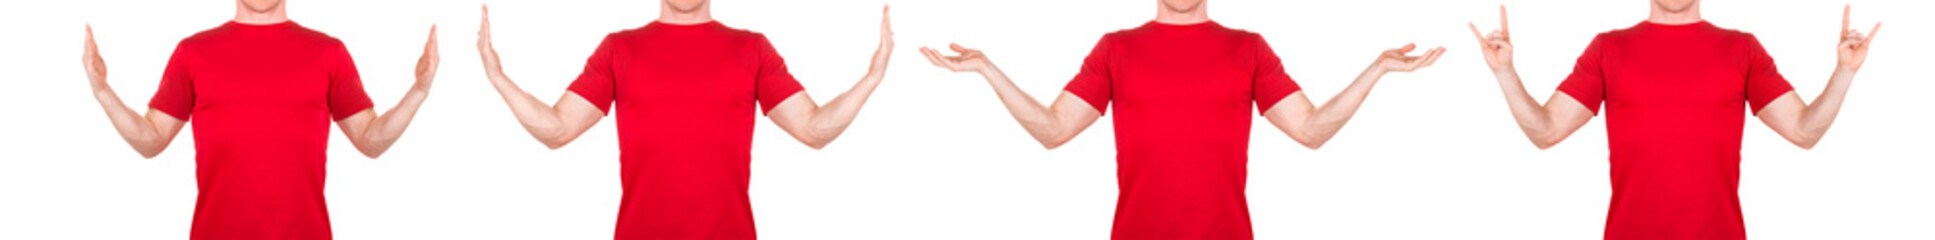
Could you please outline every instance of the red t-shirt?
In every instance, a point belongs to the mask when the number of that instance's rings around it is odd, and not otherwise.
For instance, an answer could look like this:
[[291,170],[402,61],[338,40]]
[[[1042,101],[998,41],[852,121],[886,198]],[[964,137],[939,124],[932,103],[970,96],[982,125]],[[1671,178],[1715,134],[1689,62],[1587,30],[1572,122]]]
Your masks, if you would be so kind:
[[1613,195],[1606,223],[1605,239],[1745,239],[1745,234],[1737,194],[1744,111],[1756,111],[1793,88],[1777,71],[1771,58],[1753,35],[1700,23],[1681,25],[1642,23],[1634,27],[1599,34],[1578,61],[1575,70],[1558,89],[1597,113],[1604,101],[1610,149]]
[[185,121],[192,117],[199,194],[190,239],[330,239],[330,230],[323,196],[327,139],[332,120],[341,119],[372,107],[350,56],[340,40],[290,22],[267,25],[251,25],[231,22],[181,40],[171,58],[149,107]]
[[755,103],[763,113],[803,89],[787,70],[784,62],[762,34],[730,28],[716,22],[691,25],[656,23],[607,35],[588,61],[584,71],[568,88],[607,113],[616,113],[621,157],[621,174],[624,190],[615,239],[755,239],[755,234],[748,194],[751,141],[756,114]]
[[1301,88],[1284,72],[1281,62],[1259,34],[1224,27],[1213,22],[1189,25],[1173,25],[1150,22],[1140,27],[1106,34],[1086,59],[1079,74],[1064,88],[1104,113],[1112,101],[1117,110],[1114,117],[1118,157],[1119,198],[1112,237],[1116,239],[1252,239],[1245,194],[1246,168],[1252,102],[1262,112]]

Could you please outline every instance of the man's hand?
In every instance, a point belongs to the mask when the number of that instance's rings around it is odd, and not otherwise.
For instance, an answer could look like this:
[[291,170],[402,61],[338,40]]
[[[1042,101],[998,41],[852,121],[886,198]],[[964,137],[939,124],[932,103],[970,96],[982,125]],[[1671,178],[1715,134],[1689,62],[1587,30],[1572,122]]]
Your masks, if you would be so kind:
[[83,59],[83,65],[90,83],[91,88],[97,92],[107,88],[106,82],[107,68],[102,57],[99,55],[98,48],[95,42],[91,27],[91,25],[87,25],[86,30]]
[[1881,25],[1878,21],[1873,29],[1865,35],[1854,29],[1850,28],[1851,5],[1844,8],[1844,15],[1841,29],[1840,41],[1837,47],[1838,51],[1838,69],[1846,71],[1850,73],[1857,71],[1864,64],[1872,40],[1878,31]]
[[889,7],[883,7],[882,18],[880,33],[881,34],[878,48],[872,59],[868,74],[869,76],[882,77],[885,75],[889,60],[894,47],[893,33],[890,22]]
[[1510,41],[1509,26],[1505,8],[1502,4],[1500,7],[1500,21],[1501,29],[1493,31],[1488,35],[1482,34],[1476,27],[1474,23],[1468,23],[1473,34],[1478,38],[1487,63],[1495,72],[1513,69],[1512,59],[1513,51],[1513,47]]
[[1382,72],[1410,72],[1430,65],[1447,50],[1443,47],[1435,48],[1426,52],[1421,56],[1409,56],[1405,54],[1415,49],[1416,44],[1408,44],[1403,47],[1395,49],[1388,50],[1382,53],[1373,67]]
[[431,85],[436,74],[440,61],[440,56],[438,47],[436,26],[434,24],[430,30],[429,36],[422,55],[420,58],[416,68],[416,78],[417,76],[416,86],[412,89],[427,92]]
[[477,46],[488,78],[498,78],[504,75],[500,64],[498,55],[493,46],[491,41],[490,24],[488,16],[488,7],[484,6],[482,12],[482,18],[478,34],[478,39]]
[[920,50],[934,65],[957,72],[971,72],[984,73],[992,68],[992,64],[982,51],[978,50],[965,48],[957,44],[950,44],[951,50],[960,54],[957,56],[946,56],[937,50],[930,48],[924,47]]

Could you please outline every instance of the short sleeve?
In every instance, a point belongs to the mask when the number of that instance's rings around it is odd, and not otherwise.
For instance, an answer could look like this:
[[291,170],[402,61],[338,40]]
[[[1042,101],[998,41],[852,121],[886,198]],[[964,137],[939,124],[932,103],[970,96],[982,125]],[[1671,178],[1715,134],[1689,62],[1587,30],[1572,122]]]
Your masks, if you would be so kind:
[[1259,114],[1266,112],[1286,97],[1301,90],[1300,86],[1286,73],[1280,59],[1264,39],[1260,36],[1256,36],[1253,41],[1255,63],[1252,84],[1252,96],[1258,108]]
[[769,112],[781,102],[803,90],[802,86],[789,72],[783,59],[776,50],[763,35],[758,35],[755,41],[751,42],[756,52],[757,70],[755,78],[755,97],[760,105],[762,115]]
[[1744,39],[1745,55],[1746,97],[1751,108],[1751,113],[1756,114],[1768,104],[1783,95],[1793,90],[1791,84],[1779,73],[1773,60],[1756,38],[1750,35]]
[[1112,75],[1110,65],[1111,36],[1104,36],[1085,59],[1078,74],[1067,84],[1064,90],[1081,98],[1099,112],[1105,114],[1112,97]]
[[193,85],[194,80],[192,72],[194,60],[193,50],[185,43],[177,46],[165,68],[160,84],[156,92],[149,102],[149,107],[181,120],[188,120],[192,113],[196,99],[196,95]]
[[594,105],[606,115],[610,114],[610,107],[616,96],[615,78],[612,66],[612,49],[615,43],[612,36],[607,36],[598,46],[586,63],[583,72],[568,86],[568,91],[576,94]]
[[352,58],[344,47],[339,42],[334,51],[327,56],[335,60],[336,65],[329,74],[330,86],[327,98],[332,119],[340,120],[373,107],[372,101],[367,95],[361,82],[359,74]]
[[1603,53],[1607,43],[1606,36],[1602,34],[1594,38],[1585,51],[1578,59],[1572,73],[1560,84],[1558,91],[1563,92],[1590,110],[1594,115],[1598,114],[1605,97],[1605,85],[1602,65]]

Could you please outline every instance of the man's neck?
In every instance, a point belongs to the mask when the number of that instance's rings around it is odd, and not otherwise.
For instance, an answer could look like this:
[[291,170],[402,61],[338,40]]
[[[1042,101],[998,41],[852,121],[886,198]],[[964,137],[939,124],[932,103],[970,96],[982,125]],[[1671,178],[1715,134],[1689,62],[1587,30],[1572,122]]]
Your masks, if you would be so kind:
[[1186,12],[1179,12],[1158,3],[1158,14],[1154,21],[1159,23],[1177,25],[1185,25],[1202,23],[1210,21],[1206,11],[1207,6],[1198,6]]
[[1676,25],[1690,24],[1704,21],[1700,14],[1699,8],[1699,4],[1696,3],[1684,10],[1679,12],[1672,12],[1667,10],[1660,6],[1653,6],[1647,22],[1659,24]]
[[661,5],[661,13],[657,21],[663,23],[687,25],[705,23],[714,21],[709,10],[709,2],[692,11],[686,12],[677,11],[677,9],[669,5]]
[[236,15],[233,21],[239,23],[257,25],[277,24],[289,21],[283,6],[278,6],[268,11],[262,12],[254,11],[238,2]]

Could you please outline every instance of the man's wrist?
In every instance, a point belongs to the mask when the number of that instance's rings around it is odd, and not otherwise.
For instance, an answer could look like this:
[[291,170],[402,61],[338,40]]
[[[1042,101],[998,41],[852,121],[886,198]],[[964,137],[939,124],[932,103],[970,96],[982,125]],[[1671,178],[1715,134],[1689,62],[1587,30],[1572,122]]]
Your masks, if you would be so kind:
[[992,63],[990,62],[984,67],[976,70],[975,72],[985,77],[990,77],[1000,73],[999,69]]

